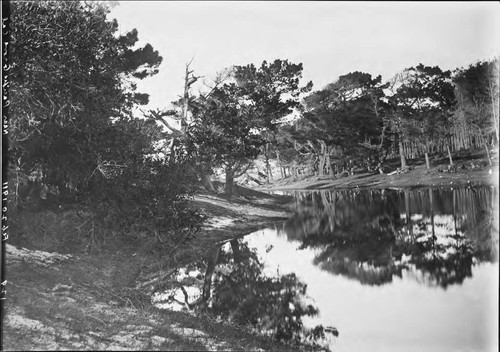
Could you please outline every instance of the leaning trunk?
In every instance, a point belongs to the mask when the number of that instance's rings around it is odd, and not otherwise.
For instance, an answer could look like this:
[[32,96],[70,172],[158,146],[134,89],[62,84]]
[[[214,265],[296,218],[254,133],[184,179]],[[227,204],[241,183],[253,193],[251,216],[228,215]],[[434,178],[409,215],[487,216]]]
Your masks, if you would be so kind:
[[453,166],[454,165],[453,162],[451,151],[449,147],[449,145],[447,145],[447,150],[449,158],[450,164],[450,166]]
[[324,175],[325,160],[325,156],[323,154],[319,156],[319,162],[318,171],[318,175],[320,176]]

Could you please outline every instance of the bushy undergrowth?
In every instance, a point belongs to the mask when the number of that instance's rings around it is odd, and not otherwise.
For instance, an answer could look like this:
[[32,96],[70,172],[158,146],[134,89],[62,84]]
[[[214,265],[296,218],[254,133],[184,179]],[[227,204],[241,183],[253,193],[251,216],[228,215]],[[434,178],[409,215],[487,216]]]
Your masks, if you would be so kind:
[[95,206],[94,210],[101,215],[105,225],[111,229],[125,233],[149,233],[157,237],[159,241],[170,240],[178,241],[193,233],[201,220],[197,213],[190,208],[188,202],[189,197],[193,195],[197,187],[196,177],[187,161],[183,160],[172,164],[168,164],[162,161],[145,160],[125,168],[119,176],[108,179],[101,178],[94,183],[84,201]]
[[82,169],[82,175],[75,179],[67,175],[60,169],[44,172],[46,165],[41,164],[32,170],[22,165],[10,164],[9,175],[9,209],[12,234],[31,243],[41,242],[38,247],[51,247],[49,237],[55,239],[53,244],[58,250],[81,249],[93,251],[106,243],[110,245],[117,240],[148,246],[156,253],[161,253],[189,240],[196,232],[202,219],[189,205],[189,199],[197,189],[199,185],[192,158],[180,147],[169,151],[169,155],[163,158],[153,157],[160,151],[153,147],[158,129],[155,123],[124,119],[115,123],[101,138],[107,138],[107,144],[115,147],[104,150]]
[[[138,163],[131,163],[118,174],[106,177],[101,174],[95,175],[93,181],[84,192],[76,192],[70,203],[56,194],[42,193],[49,187],[41,187],[34,182],[19,185],[15,183],[16,179],[11,180],[12,188],[17,187],[17,194],[24,194],[21,207],[12,202],[10,213],[10,231],[12,243],[44,250],[51,250],[65,253],[83,251],[89,252],[118,245],[118,240],[124,244],[147,247],[158,255],[192,239],[203,219],[189,204],[189,198],[197,188],[196,176],[192,174],[188,163],[183,161],[170,165],[162,161],[145,161]],[[26,191],[23,187],[32,189]]]

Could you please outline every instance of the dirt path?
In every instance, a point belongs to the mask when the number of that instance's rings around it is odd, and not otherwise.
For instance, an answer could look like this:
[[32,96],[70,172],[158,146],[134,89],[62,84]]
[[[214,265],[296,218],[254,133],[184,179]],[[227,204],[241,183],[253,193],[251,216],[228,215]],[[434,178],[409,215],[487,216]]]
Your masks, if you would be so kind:
[[204,237],[208,237],[212,240],[221,241],[247,234],[269,225],[277,221],[282,221],[286,219],[290,216],[285,205],[293,199],[289,197],[270,195],[241,187],[237,187],[239,195],[231,198],[227,198],[222,195],[213,195],[206,193],[201,194],[195,197],[193,203],[197,207],[208,217],[203,228]]

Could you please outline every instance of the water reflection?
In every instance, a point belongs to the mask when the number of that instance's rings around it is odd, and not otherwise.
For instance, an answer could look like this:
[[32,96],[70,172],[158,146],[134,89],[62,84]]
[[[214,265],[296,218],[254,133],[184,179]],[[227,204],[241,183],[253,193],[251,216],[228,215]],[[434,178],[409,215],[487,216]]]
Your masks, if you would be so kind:
[[251,325],[263,333],[269,334],[279,340],[289,342],[297,342],[304,339],[313,341],[325,331],[320,325],[313,329],[305,329],[302,318],[306,316],[311,317],[318,315],[318,310],[308,302],[307,291],[307,285],[300,281],[294,273],[267,275],[263,272],[264,267],[259,258],[255,249],[251,249],[245,240],[231,241],[231,251],[227,245],[221,249],[217,269],[214,276],[210,312],[240,324]]
[[467,188],[443,190],[433,189],[401,190],[333,191],[299,192],[295,195],[294,216],[285,223],[279,232],[291,241],[300,241],[302,248],[314,248],[317,252],[313,264],[332,274],[345,276],[367,285],[380,285],[392,282],[394,277],[401,277],[403,270],[420,282],[445,288],[453,284],[459,284],[472,275],[473,263],[497,261],[498,253],[498,230],[495,226],[493,209],[494,189],[485,187],[472,189]]
[[[253,328],[260,333],[268,335],[279,341],[292,345],[299,343],[307,344],[319,350],[329,350],[332,338],[338,335],[337,328],[319,325],[304,327],[303,317],[314,317],[318,315],[318,309],[312,305],[307,293],[307,286],[292,272],[284,274],[265,272],[263,264],[255,248],[251,248],[245,239],[236,239],[227,243],[211,248],[203,259],[173,274],[172,278],[176,283],[170,285],[170,289],[154,296],[152,301],[160,307],[175,310],[190,310],[208,313],[222,320]],[[204,277],[200,274],[199,269],[205,267]]]

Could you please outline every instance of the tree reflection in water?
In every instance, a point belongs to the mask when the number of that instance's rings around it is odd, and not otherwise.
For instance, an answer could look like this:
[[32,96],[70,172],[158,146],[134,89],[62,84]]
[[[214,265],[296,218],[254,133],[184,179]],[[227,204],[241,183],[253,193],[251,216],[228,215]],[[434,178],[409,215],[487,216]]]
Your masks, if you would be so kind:
[[[318,315],[318,310],[307,302],[307,286],[303,283],[292,273],[284,275],[268,276],[263,273],[264,267],[254,249],[249,248],[246,242],[239,239],[236,246],[235,240],[231,242],[232,251],[221,250],[219,257],[219,267],[215,272],[210,309],[212,313],[243,325],[249,324],[262,332],[267,333],[279,340],[291,343],[307,340],[312,342],[319,339],[325,331],[320,325],[314,329],[308,329],[304,327],[302,317]],[[337,335],[334,328],[332,332]]]
[[485,261],[496,261],[498,256],[498,229],[494,228],[493,202],[495,189],[484,188],[438,190],[434,189],[350,191],[321,191],[296,194],[295,215],[284,224],[283,231],[290,241],[301,241],[301,248],[311,247],[319,251],[313,262],[322,269],[337,275],[341,275],[357,280],[362,284],[379,285],[390,283],[395,276],[408,276],[426,284],[445,288],[451,284],[459,284],[472,275],[473,263]]
[[290,344],[305,343],[316,349],[329,350],[328,346],[332,337],[338,335],[338,331],[332,327],[324,327],[319,325],[311,329],[304,326],[302,318],[306,316],[312,317],[318,314],[318,309],[308,303],[307,286],[303,283],[292,273],[284,275],[269,276],[264,273],[264,266],[260,261],[255,249],[249,248],[248,244],[242,239],[235,239],[220,247],[215,247],[208,251],[206,260],[196,264],[197,267],[206,266],[205,279],[199,281],[203,286],[200,290],[201,296],[193,302],[189,302],[189,297],[184,287],[180,283],[180,288],[185,294],[185,306],[198,311],[205,311],[213,315],[240,325],[249,326],[278,340]]

